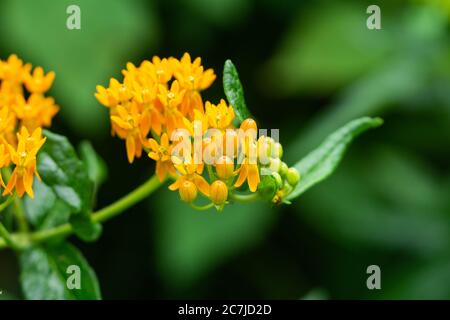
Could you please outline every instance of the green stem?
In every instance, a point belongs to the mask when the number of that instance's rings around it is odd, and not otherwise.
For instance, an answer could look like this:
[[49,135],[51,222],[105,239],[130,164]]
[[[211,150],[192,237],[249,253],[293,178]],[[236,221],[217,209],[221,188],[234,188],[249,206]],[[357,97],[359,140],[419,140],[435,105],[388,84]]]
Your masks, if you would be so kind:
[[161,186],[162,182],[160,182],[158,176],[154,175],[146,182],[125,196],[115,202],[104,208],[94,213],[92,217],[93,222],[102,222],[107,220],[113,217],[127,209],[148,196]]
[[[155,174],[146,182],[115,202],[92,214],[92,222],[103,222],[121,213],[127,209],[148,196],[161,186],[162,182],[161,183]],[[29,240],[33,243],[39,243],[57,237],[69,235],[73,232],[73,227],[67,223],[50,229],[38,231],[29,234]],[[6,239],[3,242],[0,238],[0,249],[8,246]],[[13,235],[9,238],[13,240],[15,237],[19,237],[21,234]]]
[[258,193],[246,194],[239,194],[234,193],[230,194],[230,199],[239,202],[251,202],[259,199],[259,195]]
[[192,203],[190,205],[193,209],[201,211],[207,210],[215,205],[214,204],[214,203],[211,202],[211,203],[201,206],[196,205]]
[[20,198],[16,197],[14,197],[14,203],[15,215],[17,220],[18,226],[20,232],[26,233],[29,231],[29,227],[26,219],[25,212],[24,212]]
[[0,221],[0,235],[6,245],[9,246],[14,249],[17,249],[18,246],[16,244],[11,235],[2,223]]
[[11,203],[14,200],[15,196],[16,195],[11,195],[13,196],[9,196],[7,200],[0,204],[0,212],[3,212]]

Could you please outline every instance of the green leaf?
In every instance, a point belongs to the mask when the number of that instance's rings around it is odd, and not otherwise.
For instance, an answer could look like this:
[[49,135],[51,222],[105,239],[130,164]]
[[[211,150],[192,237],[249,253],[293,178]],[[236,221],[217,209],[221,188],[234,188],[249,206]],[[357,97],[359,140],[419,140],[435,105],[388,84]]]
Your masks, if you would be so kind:
[[93,184],[90,180],[85,166],[79,159],[74,149],[66,137],[45,130],[44,133],[47,139],[38,156],[38,170],[43,182],[53,190],[57,196],[67,204],[73,210],[74,214],[82,214],[90,210],[91,198],[92,194]]
[[103,228],[101,224],[92,222],[90,215],[85,215],[79,216],[72,216],[69,221],[74,229],[76,235],[81,239],[87,242],[92,242],[96,240],[100,237]]
[[233,106],[237,119],[241,122],[250,117],[251,115],[246,105],[244,97],[244,91],[241,83],[239,77],[237,70],[231,60],[226,60],[224,65],[223,78],[223,85],[225,94],[229,103]]
[[325,300],[329,299],[329,294],[322,288],[315,288],[311,290],[306,294],[306,295],[301,298],[301,300]]
[[151,207],[158,211],[152,216],[156,219],[156,227],[152,232],[156,234],[157,263],[162,276],[169,285],[178,288],[186,288],[226,261],[252,248],[263,240],[277,216],[267,203],[262,202],[227,205],[221,213],[213,209],[206,211],[198,211],[191,208],[185,203],[179,200],[178,192],[162,192],[158,197],[158,204]]
[[[57,246],[51,247],[42,247],[30,248],[21,253],[19,259],[20,259],[21,273],[20,279],[23,292],[26,299],[37,300],[54,300],[71,299],[96,300],[101,299],[101,295],[97,278],[93,270],[79,251],[74,246],[64,243]],[[68,272],[67,268],[72,265],[77,265],[80,269],[80,289],[69,289],[67,285],[67,280],[73,274]]]
[[105,162],[96,152],[92,145],[89,141],[85,140],[80,143],[79,150],[79,154],[87,169],[89,178],[93,181],[96,189],[104,182],[107,177],[107,167]]
[[[187,6],[194,14],[202,19],[206,20],[210,24],[221,27],[226,27],[235,26],[242,22],[250,12],[251,6],[251,1],[247,0],[217,0],[213,1],[207,0],[181,0],[183,6]],[[202,20],[201,24],[203,27],[204,23]]]
[[[367,28],[361,28],[361,12],[365,12],[367,6],[353,2],[348,1],[340,3],[330,3],[325,6],[317,5],[304,10],[300,10],[294,17],[293,22],[288,30],[284,33],[280,42],[282,44],[275,50],[275,54],[269,61],[263,75],[265,87],[275,95],[284,97],[301,92],[308,95],[314,92],[323,94],[331,92],[350,83],[362,74],[375,68],[381,64],[394,46],[392,28],[386,28],[384,32],[374,33]],[[387,23],[387,15],[383,23]]]
[[[87,167],[78,157],[73,147],[69,142],[66,137],[52,133],[46,130],[44,133],[47,139],[38,156],[37,164],[40,175],[42,179],[42,183],[35,183],[37,193],[34,199],[26,199],[26,208],[27,214],[31,221],[39,226],[42,222],[44,218],[47,218],[46,227],[55,225],[55,222],[59,222],[64,223],[62,217],[69,218],[67,211],[70,213],[70,219],[73,224],[75,233],[82,239],[86,241],[92,241],[98,238],[101,232],[101,226],[91,222],[90,217],[93,200],[93,183],[89,176]],[[55,209],[55,205],[57,210],[61,210],[67,214],[61,217],[59,217]]]
[[380,126],[384,122],[379,118],[363,117],[350,122],[327,137],[323,143],[316,149],[311,152],[304,158],[294,166],[299,172],[301,177],[300,181],[294,190],[289,195],[286,199],[290,200],[299,196],[311,187],[325,179],[333,173],[343,156],[346,150],[354,138],[366,130]]
[[[98,83],[105,85],[114,71],[118,77],[121,68],[125,66],[126,61],[140,56],[144,47],[146,52],[150,52],[156,43],[158,32],[158,28],[153,4],[143,0],[136,0],[129,2],[119,0],[103,1],[79,0],[75,1],[69,0],[23,0],[19,1],[1,1],[0,18],[0,34],[3,52],[15,53],[28,62],[42,66],[46,70],[54,70],[57,76],[52,89],[57,102],[62,105],[59,116],[75,131],[81,134],[95,135],[108,133],[108,123],[107,110],[100,105],[94,97],[95,87]],[[68,6],[76,4],[81,8],[81,30],[69,30],[65,25],[70,15],[66,13]]]

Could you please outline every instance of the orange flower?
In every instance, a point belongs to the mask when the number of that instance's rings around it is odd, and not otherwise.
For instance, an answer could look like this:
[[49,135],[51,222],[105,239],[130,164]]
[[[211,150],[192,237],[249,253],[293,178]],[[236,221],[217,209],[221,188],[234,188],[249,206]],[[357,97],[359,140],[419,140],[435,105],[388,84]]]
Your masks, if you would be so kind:
[[227,106],[225,100],[221,99],[220,103],[216,106],[207,101],[205,105],[206,112],[210,126],[214,128],[222,129],[226,129],[231,125],[233,120],[235,116],[232,106]]
[[0,109],[0,135],[6,133],[12,132],[14,130],[15,124],[15,117],[14,113],[10,112],[9,108],[5,106],[4,107]]
[[59,108],[55,103],[53,97],[45,97],[40,94],[32,94],[26,102],[23,96],[19,96],[16,103],[13,107],[16,113],[18,119],[22,120],[22,125],[26,126],[28,130],[32,131],[38,127],[43,126],[50,126],[52,118],[54,117],[59,110]]
[[212,69],[204,70],[203,66],[201,66],[201,58],[197,58],[192,62],[189,54],[185,53],[180,61],[173,59],[174,73],[175,78],[179,81],[181,86],[187,90],[180,107],[181,112],[185,115],[189,115],[193,118],[193,111],[196,110],[203,112],[203,104],[201,96],[199,92],[209,87],[215,79],[217,77]]
[[174,74],[175,78],[179,81],[182,87],[188,90],[195,90],[200,91],[210,87],[216,76],[214,73],[213,69],[204,70],[203,66],[201,66],[201,58],[197,57],[192,63],[191,58],[189,54],[185,53],[180,61],[174,59],[174,67],[175,71]]
[[21,197],[26,192],[32,199],[34,195],[32,188],[33,178],[35,174],[40,180],[40,178],[36,169],[36,157],[37,153],[44,143],[46,138],[42,138],[42,132],[41,128],[38,128],[30,135],[28,131],[25,127],[22,127],[21,132],[17,134],[18,142],[17,150],[10,145],[8,145],[9,153],[11,158],[11,162],[16,166],[13,171],[11,176],[5,189],[2,195],[11,194],[14,187],[15,187],[17,194]]
[[169,186],[169,189],[173,191],[178,190],[182,186],[185,181],[189,181],[193,183],[197,187],[200,192],[209,197],[210,191],[210,187],[207,181],[203,178],[201,174],[203,170],[203,166],[190,163],[185,164],[174,164],[179,173],[181,174],[175,182]]
[[40,67],[36,67],[34,70],[32,75],[28,73],[25,76],[24,83],[28,91],[32,93],[43,93],[49,90],[52,85],[55,78],[55,73],[52,71],[44,75],[44,70]]
[[241,165],[239,169],[239,175],[237,180],[235,183],[235,187],[239,187],[247,180],[248,185],[251,192],[255,192],[260,182],[259,169],[257,164],[251,164],[247,157]]
[[[241,147],[241,153],[239,156],[238,161],[242,161],[239,170],[239,175],[237,180],[235,183],[235,187],[239,187],[247,180],[248,185],[251,192],[255,192],[257,188],[260,181],[259,169],[257,159],[257,142],[252,134],[248,135],[246,133],[240,141]],[[250,129],[254,130],[253,125],[249,128],[246,127],[245,120],[241,125],[241,131],[245,129],[249,130]]]
[[0,79],[12,82],[13,83],[22,83],[26,75],[31,69],[31,64],[23,64],[23,61],[17,57],[17,55],[13,54],[9,56],[7,61],[0,61]]
[[148,143],[151,150],[148,154],[150,158],[156,161],[156,173],[161,182],[163,181],[168,174],[175,176],[176,172],[175,168],[171,160],[171,147],[169,143],[169,139],[166,133],[162,133],[160,145],[155,139],[149,139]]
[[143,72],[147,74],[155,83],[165,84],[172,78],[173,70],[173,65],[170,60],[166,58],[161,59],[157,56],[152,57],[152,62],[145,61],[141,64],[141,68]]
[[146,137],[150,129],[147,116],[138,112],[136,104],[132,104],[129,110],[120,105],[117,108],[117,115],[111,115],[111,120],[115,126],[115,129],[119,137],[126,140],[126,147],[128,160],[131,164],[136,156],[138,159],[142,153],[142,146],[144,138]]
[[175,80],[171,85],[170,90],[169,90],[163,85],[158,86],[158,95],[159,100],[164,107],[164,111],[165,123],[168,133],[170,134],[176,129],[182,127],[182,114],[177,108],[180,104],[183,98],[185,91],[184,89],[180,89],[179,83]]

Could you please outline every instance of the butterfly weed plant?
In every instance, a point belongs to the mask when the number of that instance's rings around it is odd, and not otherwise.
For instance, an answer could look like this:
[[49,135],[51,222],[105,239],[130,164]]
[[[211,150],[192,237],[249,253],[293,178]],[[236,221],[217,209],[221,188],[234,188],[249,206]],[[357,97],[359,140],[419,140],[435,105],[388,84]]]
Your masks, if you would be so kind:
[[[28,299],[100,299],[101,295],[96,275],[78,249],[69,243],[69,236],[74,235],[85,241],[97,241],[101,235],[102,223],[144,199],[161,187],[177,192],[181,201],[198,210],[208,210],[210,214],[220,214],[224,206],[238,206],[242,202],[264,201],[269,206],[288,205],[312,186],[326,178],[334,171],[353,138],[365,131],[383,124],[381,119],[366,117],[353,120],[327,137],[320,146],[295,164],[289,165],[282,161],[283,147],[276,137],[271,137],[259,125],[246,106],[243,89],[236,68],[230,60],[225,61],[223,73],[224,98],[219,101],[203,101],[202,92],[210,87],[217,78],[215,71],[203,67],[200,58],[192,59],[186,52],[180,59],[154,57],[149,61],[145,60],[138,67],[128,62],[121,81],[111,78],[108,87],[97,86],[95,96],[99,103],[109,110],[112,135],[124,141],[127,160],[131,164],[139,159],[155,163],[155,174],[135,189],[106,207],[99,209],[93,207],[96,192],[105,178],[104,163],[87,141],[81,144],[78,154],[65,136],[49,131],[52,119],[59,111],[54,99],[45,95],[55,79],[55,74],[23,62],[15,54],[0,63],[0,156],[2,199],[0,206],[0,249],[11,249],[17,252],[21,269],[20,280],[24,297]],[[80,276],[75,291],[69,283],[69,269],[74,266],[79,268]]]

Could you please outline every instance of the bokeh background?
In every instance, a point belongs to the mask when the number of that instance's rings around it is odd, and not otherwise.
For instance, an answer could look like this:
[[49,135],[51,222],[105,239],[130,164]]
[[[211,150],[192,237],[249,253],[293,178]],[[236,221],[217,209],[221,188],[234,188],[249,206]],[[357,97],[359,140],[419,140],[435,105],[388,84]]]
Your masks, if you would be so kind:
[[[280,128],[280,138],[285,148],[285,161],[292,165],[313,148],[330,132],[352,119],[363,115],[382,116],[385,120],[383,127],[365,134],[353,144],[336,173],[329,179],[309,191],[292,205],[273,208],[265,204],[229,206],[224,212],[195,212],[178,200],[178,195],[163,188],[147,200],[105,224],[103,235],[97,243],[87,244],[74,239],[96,271],[105,299],[185,298],[362,299],[450,299],[450,293],[450,1],[353,0],[339,1],[261,0],[175,0],[171,1],[111,0],[0,0],[0,56],[3,60],[11,53],[57,74],[51,93],[62,108],[51,130],[67,135],[75,145],[85,139],[89,139],[108,165],[110,175],[98,193],[98,207],[106,205],[144,181],[154,169],[152,162],[144,157],[132,165],[127,163],[123,141],[110,137],[107,111],[94,98],[95,84],[106,85],[112,75],[117,78],[128,60],[136,64],[155,55],[180,57],[185,51],[202,58],[205,66],[215,68],[218,78],[204,96],[215,101],[223,96],[221,81],[223,62],[230,57],[239,70],[248,104],[263,128]],[[21,298],[18,280],[18,266],[12,251],[0,251],[0,298]],[[371,291],[366,288],[366,267],[372,264],[380,265],[383,289]],[[81,30],[66,30],[66,7],[75,3],[81,7]],[[382,30],[368,30],[366,9],[371,3],[381,6]]]

